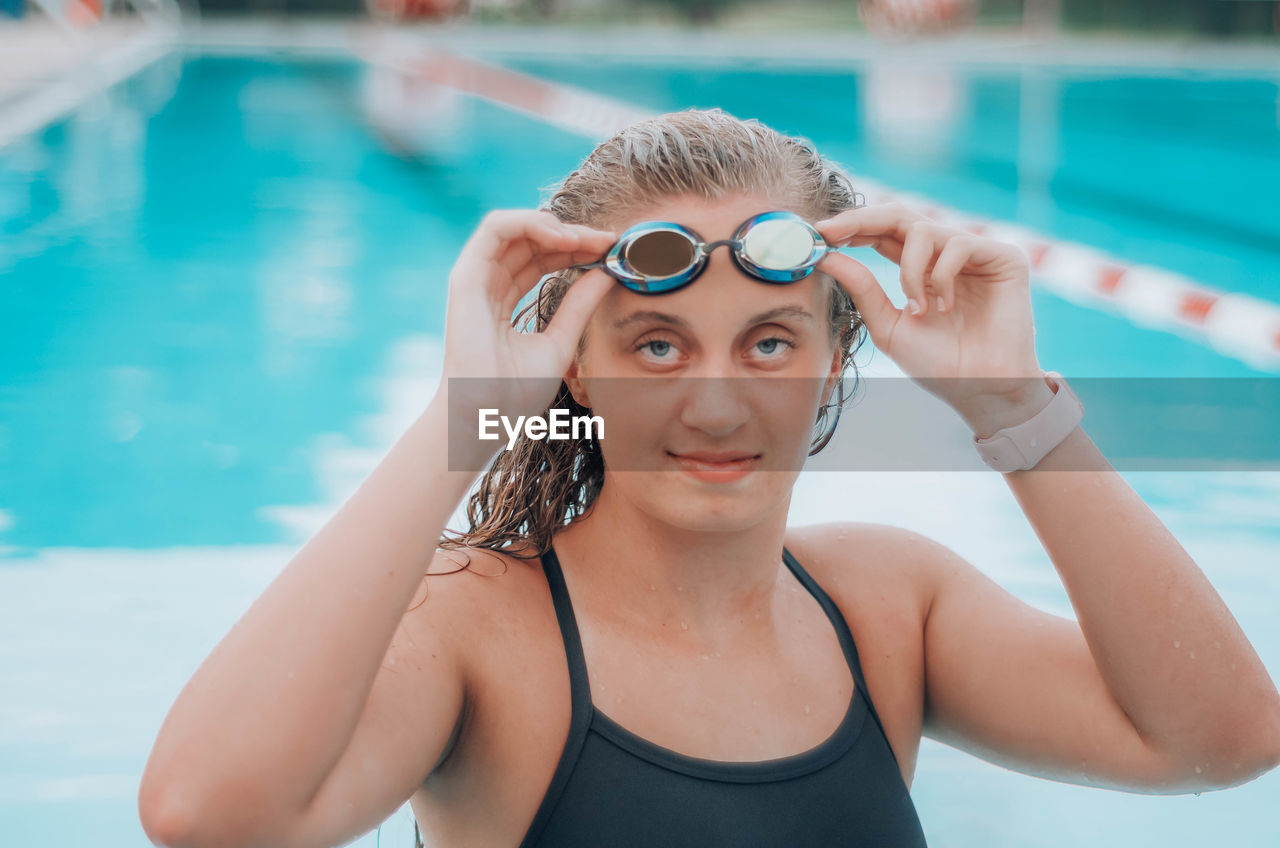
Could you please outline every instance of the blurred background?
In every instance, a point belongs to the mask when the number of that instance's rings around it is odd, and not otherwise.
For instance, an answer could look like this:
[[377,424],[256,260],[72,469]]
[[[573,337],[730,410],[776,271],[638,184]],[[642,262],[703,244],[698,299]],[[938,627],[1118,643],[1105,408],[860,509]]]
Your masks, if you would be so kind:
[[[163,717],[196,667],[303,544],[341,505],[431,397],[440,373],[446,278],[462,244],[488,209],[533,206],[604,137],[631,120],[668,110],[715,106],[809,139],[848,170],[872,202],[902,198],[941,220],[1017,242],[1031,256],[1039,361],[1070,378],[1249,380],[1270,386],[1280,373],[1280,4],[1266,0],[847,0],[368,0],[0,0],[0,845],[146,846],[136,811],[137,781]],[[1227,791],[1169,797],[1094,790],[1013,772],[926,738],[912,791],[931,846],[1280,846],[1276,774]],[[792,524],[851,519],[904,525],[951,546],[1021,599],[1062,616],[1075,617],[1054,569],[998,474],[881,472],[807,470],[794,490]],[[1273,466],[1217,465],[1121,472],[1199,562],[1274,674],[1280,670],[1280,474]],[[1089,433],[1144,436],[1170,421],[1109,420],[1080,388]],[[407,804],[355,844],[411,846],[414,825]],[[1245,410],[1185,408],[1170,416],[1215,421],[1226,431]],[[862,256],[897,304],[904,300],[893,263]],[[868,344],[856,363],[866,376],[901,374]]]

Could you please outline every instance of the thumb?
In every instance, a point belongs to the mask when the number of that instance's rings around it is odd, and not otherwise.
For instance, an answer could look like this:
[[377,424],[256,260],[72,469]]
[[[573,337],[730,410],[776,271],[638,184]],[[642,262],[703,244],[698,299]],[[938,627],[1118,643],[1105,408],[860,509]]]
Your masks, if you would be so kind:
[[866,266],[849,256],[838,252],[831,252],[818,263],[817,268],[831,275],[849,295],[859,312],[873,341],[881,348],[886,344],[894,322],[900,317],[901,311],[893,305],[875,277]]
[[589,271],[570,284],[555,313],[543,333],[550,338],[566,362],[572,357],[582,336],[588,321],[604,297],[615,283],[614,278],[598,268]]

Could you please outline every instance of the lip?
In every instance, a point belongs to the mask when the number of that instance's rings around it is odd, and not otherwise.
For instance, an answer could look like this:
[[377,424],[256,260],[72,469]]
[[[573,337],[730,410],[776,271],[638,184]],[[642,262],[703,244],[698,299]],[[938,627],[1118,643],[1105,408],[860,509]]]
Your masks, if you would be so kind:
[[750,474],[754,470],[760,455],[739,452],[700,452],[688,454],[669,454],[681,469],[695,478],[707,482],[728,482],[740,479]]
[[758,458],[758,454],[740,451],[723,451],[719,452],[701,451],[682,454],[671,453],[672,456],[678,459],[687,459],[705,464],[728,463],[741,460]]

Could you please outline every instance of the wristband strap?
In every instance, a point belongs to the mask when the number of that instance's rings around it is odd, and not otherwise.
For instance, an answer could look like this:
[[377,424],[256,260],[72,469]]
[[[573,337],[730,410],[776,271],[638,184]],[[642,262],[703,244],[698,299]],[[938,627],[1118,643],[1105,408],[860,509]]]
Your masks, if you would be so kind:
[[986,465],[994,470],[1004,473],[1032,468],[1064,440],[1077,427],[1083,416],[1083,406],[1059,372],[1042,372],[1045,381],[1054,392],[1054,397],[1046,407],[1026,422],[1000,430],[984,440],[974,437],[975,448]]

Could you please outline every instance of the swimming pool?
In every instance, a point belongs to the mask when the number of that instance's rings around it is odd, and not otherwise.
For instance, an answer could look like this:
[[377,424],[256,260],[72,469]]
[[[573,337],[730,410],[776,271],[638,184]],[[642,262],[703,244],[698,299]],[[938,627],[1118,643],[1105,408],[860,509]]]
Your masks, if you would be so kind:
[[[486,209],[536,204],[539,188],[562,176],[590,149],[591,141],[473,98],[444,98],[433,107],[450,119],[374,130],[367,115],[380,94],[362,66],[349,59],[172,56],[87,103],[65,119],[0,149],[0,316],[0,643],[7,648],[0,662],[0,830],[13,845],[146,845],[135,812],[137,780],[163,715],[197,665],[303,542],[351,492],[430,395],[438,372],[446,277],[459,247]],[[740,62],[677,64],[618,58],[606,63],[522,58],[511,66],[656,109],[714,105],[807,136],[857,174],[1175,270],[1215,285],[1280,301],[1280,224],[1266,206],[1280,191],[1275,79],[1182,72],[1119,75],[1059,67],[1020,74],[974,67],[921,83],[948,120],[920,117],[879,138],[868,127],[871,68],[800,69]],[[1123,845],[1280,844],[1280,826],[1270,808],[1280,783],[1275,773],[1233,791],[1161,798],[1087,789],[1013,773],[924,739],[913,794],[931,845]],[[794,524],[849,518],[906,525],[950,545],[1023,599],[1061,615],[1073,615],[1055,572],[1003,484],[995,475],[854,473],[804,475],[792,505]],[[1126,474],[1211,578],[1274,674],[1280,670],[1280,575],[1280,473],[1177,472]],[[1256,377],[1260,372],[1195,342],[1035,292],[1040,362],[1067,375]],[[403,817],[381,831],[386,844],[409,845]],[[871,266],[886,285],[898,279],[888,262]],[[1028,118],[1028,110],[1053,113],[1048,130]]]

